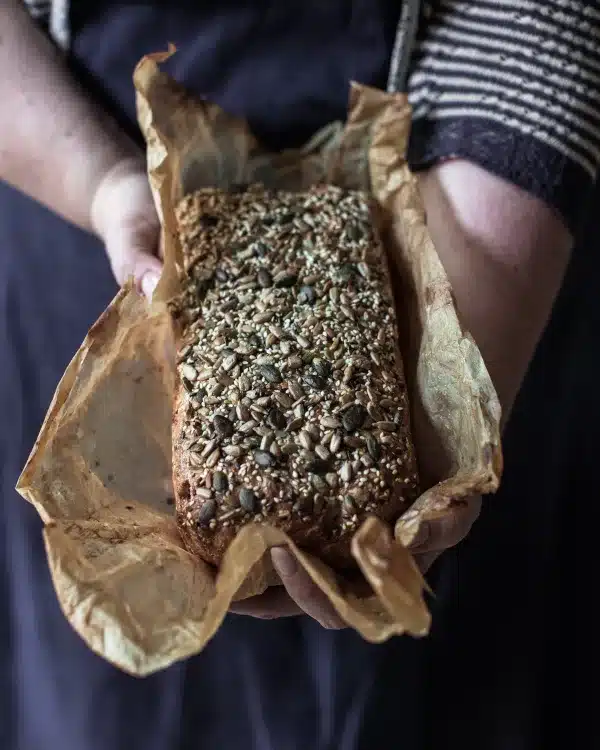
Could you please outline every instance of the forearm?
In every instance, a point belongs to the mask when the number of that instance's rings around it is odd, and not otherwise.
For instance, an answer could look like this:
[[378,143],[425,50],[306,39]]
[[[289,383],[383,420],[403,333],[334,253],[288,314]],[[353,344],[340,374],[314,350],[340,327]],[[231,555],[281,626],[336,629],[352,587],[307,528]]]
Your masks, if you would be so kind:
[[18,0],[1,0],[0,5],[0,128],[0,178],[84,229],[92,230],[91,210],[93,198],[102,179],[125,160],[142,158],[136,147],[104,112],[76,85],[51,42],[37,29]]
[[438,165],[421,176],[421,187],[432,237],[452,284],[461,319],[478,344],[498,393],[506,416],[510,409],[549,317],[567,266],[572,239],[564,224],[546,204],[467,161],[457,160]]

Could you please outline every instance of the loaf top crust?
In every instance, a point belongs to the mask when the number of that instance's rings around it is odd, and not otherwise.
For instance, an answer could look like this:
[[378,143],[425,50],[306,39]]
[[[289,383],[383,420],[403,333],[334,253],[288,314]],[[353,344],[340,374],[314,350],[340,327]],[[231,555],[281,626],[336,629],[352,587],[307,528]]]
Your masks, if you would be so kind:
[[369,513],[393,522],[418,494],[416,463],[411,439],[408,400],[399,351],[395,309],[386,258],[372,225],[367,195],[324,185],[303,193],[270,192],[257,185],[234,192],[204,190],[186,197],[176,209],[185,266],[185,290],[172,308],[182,332],[178,363],[180,380],[175,403],[173,430],[173,466],[178,524],[189,550],[215,565],[242,524],[267,522],[282,528],[295,542],[340,569],[352,565],[348,541]]

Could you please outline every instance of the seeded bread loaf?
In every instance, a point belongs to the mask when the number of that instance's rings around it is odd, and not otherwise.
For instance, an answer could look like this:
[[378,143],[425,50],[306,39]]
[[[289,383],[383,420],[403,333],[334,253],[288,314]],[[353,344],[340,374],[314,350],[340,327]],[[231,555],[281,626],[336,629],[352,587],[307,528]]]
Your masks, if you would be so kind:
[[339,569],[353,567],[349,539],[369,513],[393,522],[417,496],[416,465],[410,431],[407,394],[397,342],[396,318],[386,258],[372,227],[367,195],[323,185],[304,193],[269,192],[257,185],[230,192],[203,190],[185,198],[176,209],[185,265],[185,288],[173,309],[182,333],[178,362],[179,381],[174,410],[173,437],[173,467],[178,525],[189,550],[216,566],[242,524],[267,522],[284,530],[298,545]]

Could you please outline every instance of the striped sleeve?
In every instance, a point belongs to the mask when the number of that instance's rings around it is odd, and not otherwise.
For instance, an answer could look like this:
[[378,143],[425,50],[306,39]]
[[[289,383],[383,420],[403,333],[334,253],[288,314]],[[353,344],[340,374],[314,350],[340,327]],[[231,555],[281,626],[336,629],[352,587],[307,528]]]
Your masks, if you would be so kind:
[[573,231],[577,229],[590,198],[600,162],[600,2],[579,0],[439,0],[424,6],[409,81],[409,94],[414,116],[409,155],[412,168],[421,169],[446,158],[465,157],[553,205]]
[[50,19],[51,9],[51,0],[24,0],[24,3],[28,10],[32,18],[43,26],[48,27]]

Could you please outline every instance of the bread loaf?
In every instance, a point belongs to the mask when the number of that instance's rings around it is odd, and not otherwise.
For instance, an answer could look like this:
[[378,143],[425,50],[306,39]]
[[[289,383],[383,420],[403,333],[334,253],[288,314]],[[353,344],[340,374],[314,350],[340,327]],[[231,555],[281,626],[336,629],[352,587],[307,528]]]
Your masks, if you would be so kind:
[[322,185],[304,193],[271,192],[257,185],[230,192],[203,190],[185,198],[176,209],[184,261],[184,290],[172,309],[182,331],[173,427],[173,467],[178,525],[188,549],[216,566],[242,524],[267,522],[284,530],[298,545],[339,569],[351,567],[350,538],[369,513],[393,522],[417,497],[417,471],[410,431],[407,393],[397,342],[396,316],[386,259],[371,222],[369,198],[364,194]]

